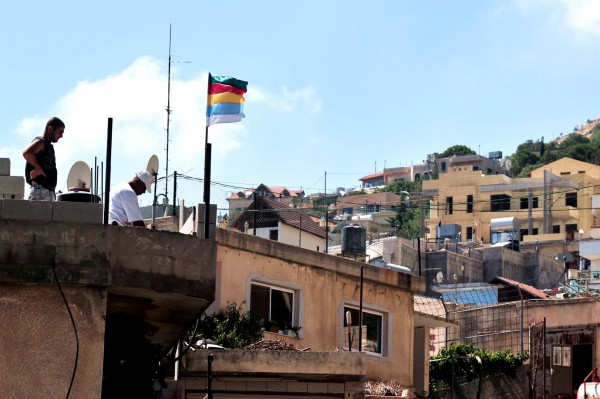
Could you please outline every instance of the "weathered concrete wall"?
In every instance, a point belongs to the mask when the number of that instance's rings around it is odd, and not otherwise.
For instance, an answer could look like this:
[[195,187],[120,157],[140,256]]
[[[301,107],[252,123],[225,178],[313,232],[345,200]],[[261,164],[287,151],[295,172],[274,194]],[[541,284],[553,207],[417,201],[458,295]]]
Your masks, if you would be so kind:
[[[0,318],[4,326],[0,329],[0,389],[3,397],[11,399],[40,399],[64,397],[68,390],[76,359],[76,338],[68,311],[57,286],[53,284],[14,284],[0,283]],[[105,318],[106,314],[106,289],[100,287],[65,285],[63,290],[73,316],[79,341],[79,350],[77,370],[70,397],[85,399],[97,399],[101,397]]]
[[284,398],[289,396],[334,397],[354,399],[364,397],[364,379],[365,369],[369,366],[364,362],[366,355],[347,352],[332,352],[326,353],[283,351],[212,351],[200,350],[186,355],[185,376],[182,389],[188,396],[195,392],[206,392],[207,384],[206,377],[209,352],[215,357],[212,366],[213,375],[212,390],[222,395],[235,394],[253,397],[263,397]]
[[103,221],[103,205],[96,203],[65,202],[34,201],[5,199],[0,201],[0,220],[28,220],[42,222],[79,222],[89,224],[101,224]]
[[[73,397],[100,398],[103,377],[103,354],[112,350],[104,347],[104,336],[112,316],[124,317],[144,325],[148,340],[153,344],[170,347],[181,334],[214,299],[216,267],[216,242],[192,236],[146,229],[83,223],[51,221],[48,210],[57,209],[49,202],[2,201],[3,210],[9,202],[32,205],[32,212],[42,211],[50,219],[32,220],[0,219],[0,318],[6,325],[0,332],[0,389],[16,398],[63,397],[68,389],[74,357],[69,317],[54,284],[53,266],[69,301],[80,336],[80,355]],[[118,325],[113,324],[112,332],[119,336]]]
[[108,311],[123,312],[145,320],[158,331],[152,338],[157,343],[170,344],[189,323],[213,301],[215,280],[216,242],[180,234],[97,224],[69,223],[2,220],[0,224],[0,282],[27,283],[52,283],[50,265],[54,262],[62,283],[106,287],[108,291]]

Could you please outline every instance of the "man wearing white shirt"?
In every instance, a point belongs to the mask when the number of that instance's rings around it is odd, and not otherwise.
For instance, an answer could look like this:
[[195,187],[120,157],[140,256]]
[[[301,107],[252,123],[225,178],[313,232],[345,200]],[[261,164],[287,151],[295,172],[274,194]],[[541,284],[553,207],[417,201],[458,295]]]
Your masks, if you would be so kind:
[[153,181],[152,175],[146,171],[140,171],[135,173],[134,177],[128,181],[120,183],[114,187],[111,191],[109,202],[109,208],[108,223],[113,225],[145,227],[141,213],[137,197],[145,192],[151,193],[151,188]]

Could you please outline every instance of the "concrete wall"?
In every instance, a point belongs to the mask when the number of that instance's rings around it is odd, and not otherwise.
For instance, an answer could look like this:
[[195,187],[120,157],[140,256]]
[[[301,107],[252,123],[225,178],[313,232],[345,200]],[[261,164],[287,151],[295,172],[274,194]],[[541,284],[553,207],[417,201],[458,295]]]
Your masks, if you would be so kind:
[[285,351],[213,351],[199,350],[186,356],[184,368],[186,377],[182,383],[183,398],[203,397],[193,395],[205,393],[207,388],[206,376],[208,361],[208,354],[212,353],[214,357],[212,368],[213,373],[212,388],[216,398],[234,395],[259,398],[263,397],[278,398],[308,396],[313,398],[328,397],[347,398],[351,399],[364,397],[364,384],[363,377],[368,366],[365,362],[365,356],[357,353],[343,352],[333,352],[325,353]]
[[29,220],[41,222],[75,222],[91,224],[103,224],[103,204],[89,203],[36,201],[3,199],[5,200],[0,200],[0,220],[4,219],[9,220]]
[[[27,285],[0,283],[0,318],[4,326],[0,330],[0,389],[3,397],[11,399],[40,399],[64,397],[68,390],[76,359],[76,336],[66,306],[56,285],[52,284]],[[106,312],[106,290],[102,288],[64,285],[63,290],[73,316],[79,341],[79,350],[76,376],[70,396],[74,398],[88,399],[97,399],[101,397],[102,380],[102,369],[104,350],[104,332]]]
[[218,247],[216,300],[210,310],[223,309],[230,302],[250,304],[250,284],[255,281],[293,290],[298,304],[298,315],[296,321],[301,328],[300,347],[309,347],[314,351],[333,351],[344,345],[343,310],[345,304],[358,306],[360,287],[360,267],[364,266],[363,308],[384,314],[384,356],[366,355],[370,363],[368,371],[371,378],[393,379],[408,386],[412,385],[413,317],[412,294],[424,290],[423,279],[347,259],[236,233],[219,231],[217,235]]

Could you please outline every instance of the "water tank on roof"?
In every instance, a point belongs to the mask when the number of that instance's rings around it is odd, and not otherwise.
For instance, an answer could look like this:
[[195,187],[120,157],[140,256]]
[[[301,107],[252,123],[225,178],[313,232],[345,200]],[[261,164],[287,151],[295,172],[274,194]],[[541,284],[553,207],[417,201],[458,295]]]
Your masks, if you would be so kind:
[[351,226],[346,226],[342,228],[342,255],[366,255],[366,230],[363,226],[353,225]]

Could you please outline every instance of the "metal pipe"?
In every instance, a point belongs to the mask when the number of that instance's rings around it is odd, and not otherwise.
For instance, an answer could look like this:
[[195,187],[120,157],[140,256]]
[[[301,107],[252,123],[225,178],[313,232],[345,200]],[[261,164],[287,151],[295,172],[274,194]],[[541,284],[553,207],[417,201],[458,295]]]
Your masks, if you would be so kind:
[[104,214],[103,223],[108,225],[108,217],[109,201],[110,187],[111,167],[112,145],[112,136],[113,118],[108,118],[107,135],[107,139],[106,172],[106,189],[104,197]]

